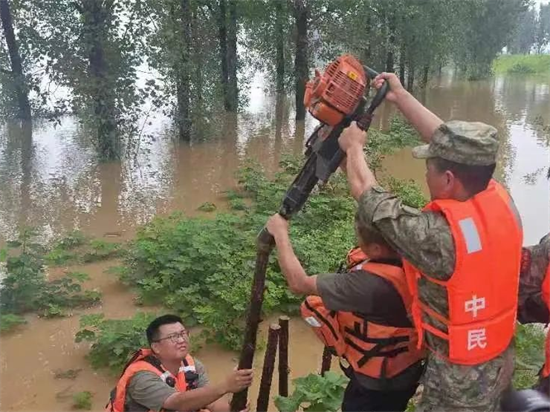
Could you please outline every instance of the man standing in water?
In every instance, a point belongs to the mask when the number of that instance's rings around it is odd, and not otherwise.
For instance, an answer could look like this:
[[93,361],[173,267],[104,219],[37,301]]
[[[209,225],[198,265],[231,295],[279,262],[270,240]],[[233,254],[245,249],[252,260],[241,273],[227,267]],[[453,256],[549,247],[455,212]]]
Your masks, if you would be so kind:
[[367,135],[354,124],[345,130],[338,141],[346,156],[345,167],[352,195],[359,203],[358,218],[375,227],[393,249],[403,257],[405,270],[413,298],[413,315],[420,342],[424,342],[429,351],[427,368],[423,379],[424,391],[416,411],[469,411],[484,412],[497,410],[502,392],[510,385],[514,366],[513,338],[516,318],[522,239],[521,223],[513,202],[502,187],[492,179],[496,163],[498,144],[496,129],[483,123],[456,121],[444,122],[421,104],[403,88],[395,74],[383,73],[375,79],[374,84],[378,89],[386,80],[391,86],[386,98],[398,108],[428,144],[414,149],[412,156],[426,160],[426,179],[432,200],[423,211],[404,206],[397,197],[380,187],[367,164],[363,150]]

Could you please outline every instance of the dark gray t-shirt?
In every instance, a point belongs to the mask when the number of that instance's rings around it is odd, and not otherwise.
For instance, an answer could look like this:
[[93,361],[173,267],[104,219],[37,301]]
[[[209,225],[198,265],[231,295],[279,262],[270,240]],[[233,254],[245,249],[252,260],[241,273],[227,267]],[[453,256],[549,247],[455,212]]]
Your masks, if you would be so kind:
[[[135,374],[129,382],[126,394],[126,403],[127,407],[126,412],[146,412],[150,410],[156,411],[160,411],[167,398],[177,391],[165,383],[159,376],[152,372],[147,371],[143,371]],[[197,383],[198,388],[206,386],[209,382],[205,367],[198,359],[194,358],[196,373],[199,375]]]
[[[343,274],[320,274],[317,278],[317,289],[325,307],[330,310],[338,311],[357,312],[376,323],[400,327],[412,327],[412,323],[408,317],[405,307],[400,295],[391,282],[375,274],[362,270],[358,270]],[[385,261],[379,261],[375,263],[386,263],[396,266],[401,266],[401,262],[397,260],[389,260]]]

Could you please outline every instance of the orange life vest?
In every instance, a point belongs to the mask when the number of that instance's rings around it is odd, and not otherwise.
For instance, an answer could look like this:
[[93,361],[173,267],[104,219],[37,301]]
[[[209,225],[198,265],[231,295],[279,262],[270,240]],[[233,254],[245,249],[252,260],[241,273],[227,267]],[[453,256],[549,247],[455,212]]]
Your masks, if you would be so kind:
[[[324,305],[321,298],[317,296],[308,296],[301,306],[302,317],[309,323],[320,340],[338,356],[347,360],[354,371],[375,379],[392,378],[410,366],[423,359],[423,352],[416,347],[416,334],[413,327],[394,327],[375,323],[357,313],[329,311]],[[348,269],[353,270],[364,270],[388,280],[399,293],[408,312],[410,312],[411,298],[402,269],[391,265],[369,262],[366,255],[359,249],[353,249],[348,255]]]
[[[455,269],[449,281],[437,280],[422,273],[408,262],[404,262],[404,267],[413,297],[413,316],[419,336],[418,345],[422,344],[425,330],[449,342],[449,355],[430,350],[456,364],[473,365],[488,361],[496,357],[506,349],[514,335],[518,300],[519,275],[521,259],[522,233],[511,199],[503,187],[491,180],[488,188],[467,201],[461,202],[453,200],[435,200],[428,204],[424,210],[441,212],[449,223],[455,246]],[[430,306],[430,302],[421,302],[418,292],[418,281],[420,277],[446,288],[449,307],[448,318],[437,312]],[[427,323],[425,318],[432,318],[446,325],[447,331],[441,330]]]
[[111,393],[110,399],[104,411],[111,412],[124,412],[125,408],[127,387],[132,377],[137,373],[143,371],[148,371],[157,374],[164,382],[173,387],[179,392],[183,392],[196,388],[198,376],[196,372],[195,365],[193,358],[189,355],[184,359],[179,369],[177,376],[175,376],[164,368],[160,362],[152,353],[151,349],[141,349],[137,351],[126,365],[118,382],[115,388]]
[[[544,301],[547,305],[550,311],[550,263],[547,268],[544,280],[542,284],[542,296]],[[542,371],[542,377],[545,378],[550,376],[550,332],[547,333],[545,350],[546,355],[546,359],[545,364]]]

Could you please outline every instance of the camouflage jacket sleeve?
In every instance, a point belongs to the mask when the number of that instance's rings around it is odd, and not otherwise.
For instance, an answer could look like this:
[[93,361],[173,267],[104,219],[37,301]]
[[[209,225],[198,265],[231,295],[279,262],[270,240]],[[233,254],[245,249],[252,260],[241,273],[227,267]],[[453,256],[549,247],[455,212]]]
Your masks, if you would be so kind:
[[547,268],[550,262],[550,234],[547,234],[538,245],[530,246],[523,249],[522,258],[522,263],[520,277],[519,293],[518,316],[518,321],[522,323],[546,323],[550,322],[550,315],[548,307],[542,296],[542,284],[545,277]]
[[433,212],[425,212],[403,205],[400,199],[396,196],[380,187],[375,187],[363,193],[359,201],[358,218],[375,227],[380,231],[386,240],[398,253],[428,276],[442,280],[448,280],[454,271],[455,261],[454,243],[449,225],[443,215]]

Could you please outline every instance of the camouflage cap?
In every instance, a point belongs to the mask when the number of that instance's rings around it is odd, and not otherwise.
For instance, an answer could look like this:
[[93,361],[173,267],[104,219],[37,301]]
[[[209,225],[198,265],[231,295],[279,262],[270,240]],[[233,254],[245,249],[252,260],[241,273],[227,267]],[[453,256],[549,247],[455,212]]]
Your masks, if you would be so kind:
[[484,166],[495,164],[499,145],[497,137],[497,130],[493,127],[480,122],[450,121],[443,124],[437,129],[432,138],[430,144],[419,146],[414,148],[412,153],[414,158],[423,159],[438,157],[461,164]]

